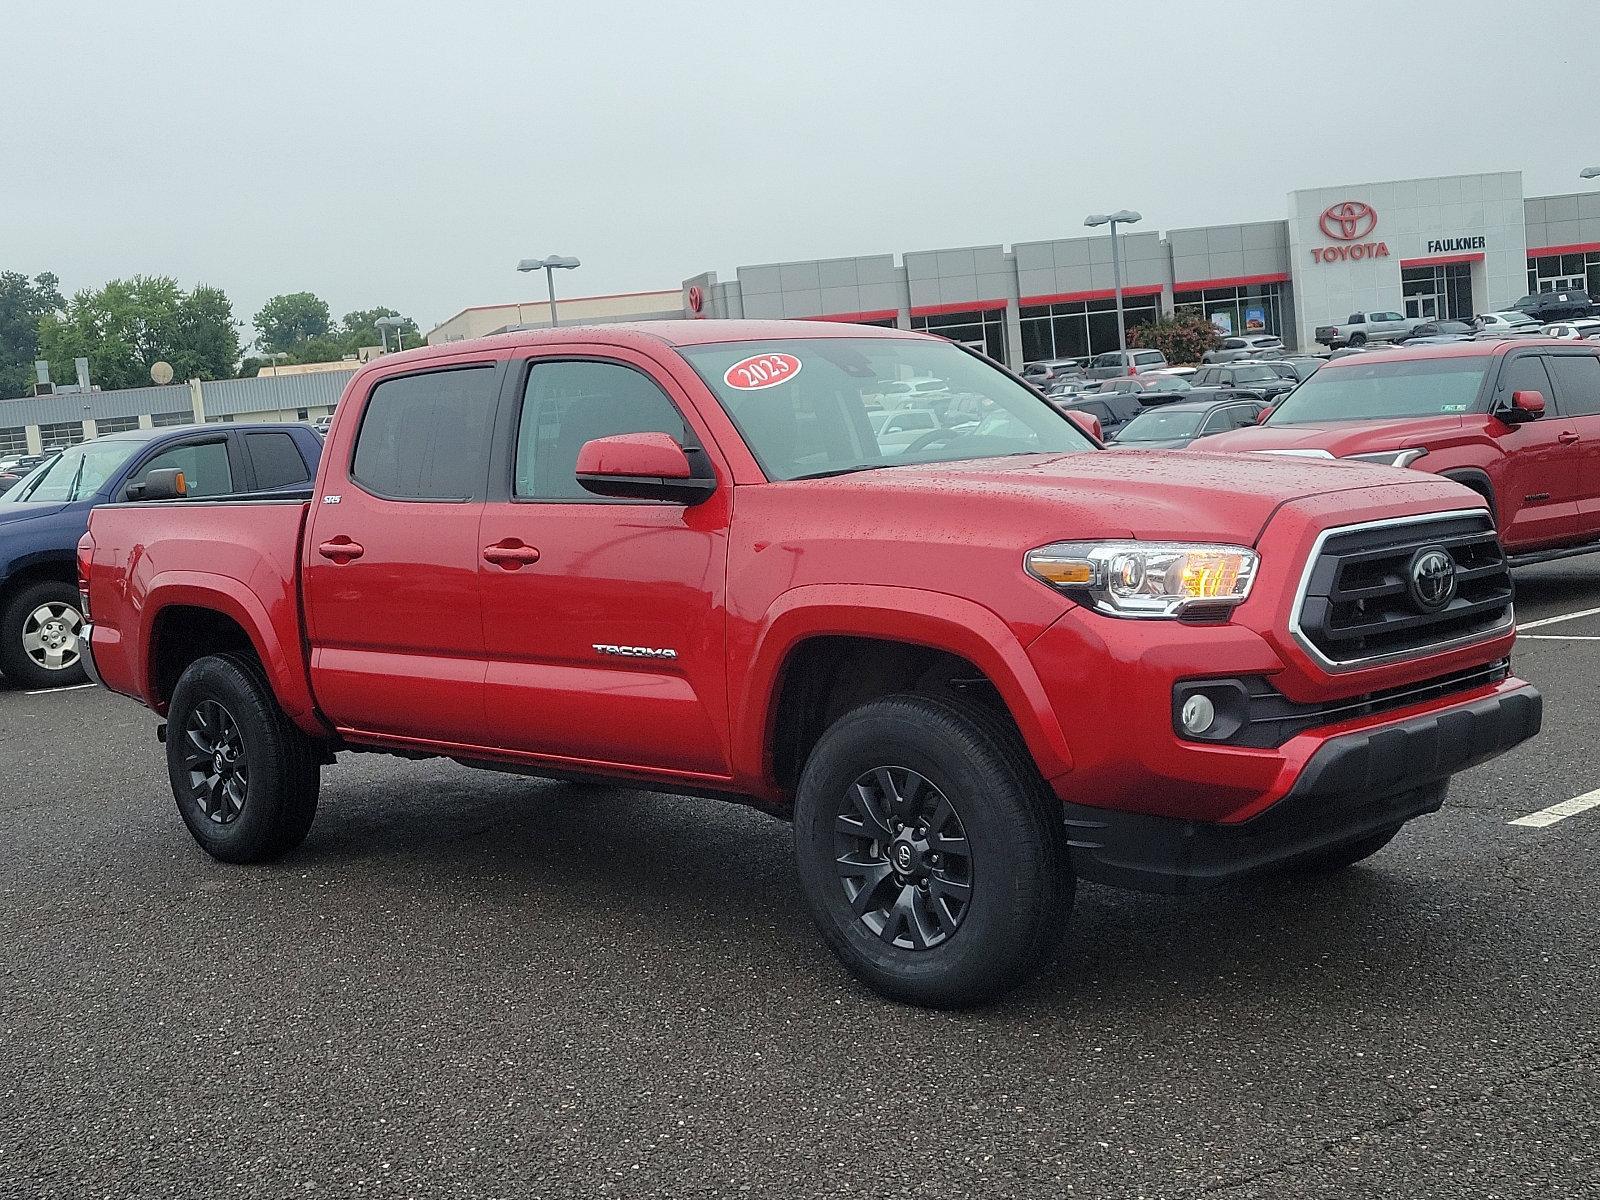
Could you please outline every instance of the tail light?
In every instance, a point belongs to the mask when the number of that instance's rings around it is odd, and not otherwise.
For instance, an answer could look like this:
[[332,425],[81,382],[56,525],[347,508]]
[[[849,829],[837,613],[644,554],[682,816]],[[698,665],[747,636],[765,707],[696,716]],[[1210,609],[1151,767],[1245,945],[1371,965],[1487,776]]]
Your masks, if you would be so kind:
[[1136,376],[1138,373],[1136,366],[1130,365],[1127,372],[1128,376]]
[[85,532],[77,545],[76,564],[80,611],[85,623],[91,620],[89,595],[90,589],[90,573],[95,545],[91,533]]

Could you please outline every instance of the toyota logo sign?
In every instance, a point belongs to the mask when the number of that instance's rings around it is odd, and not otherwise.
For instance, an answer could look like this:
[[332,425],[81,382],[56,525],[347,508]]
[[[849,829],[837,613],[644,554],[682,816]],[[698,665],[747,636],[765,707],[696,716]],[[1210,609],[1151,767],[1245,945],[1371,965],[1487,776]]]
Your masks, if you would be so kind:
[[1350,242],[1359,240],[1371,234],[1376,229],[1377,215],[1374,209],[1365,202],[1348,200],[1329,206],[1319,217],[1319,227],[1326,236],[1334,240]]
[[688,290],[688,304],[691,311],[697,314],[701,312],[703,307],[703,296],[702,289],[697,285],[691,285]]

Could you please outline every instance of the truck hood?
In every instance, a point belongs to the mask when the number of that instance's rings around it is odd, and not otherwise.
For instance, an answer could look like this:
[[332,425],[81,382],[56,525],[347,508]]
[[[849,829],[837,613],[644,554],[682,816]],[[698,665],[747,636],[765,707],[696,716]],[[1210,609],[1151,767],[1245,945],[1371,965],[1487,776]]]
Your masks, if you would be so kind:
[[64,503],[40,503],[38,504],[22,504],[0,505],[0,527],[54,515],[68,506]]
[[1376,483],[1417,486],[1433,477],[1389,468],[1283,456],[1218,454],[1208,451],[1092,451],[912,465],[865,471],[811,483],[835,492],[871,493],[856,500],[868,512],[873,510],[873,496],[904,503],[884,504],[885,511],[921,512],[927,528],[953,525],[964,538],[991,529],[1036,528],[1043,539],[1066,537],[1088,539],[1137,536],[1144,539],[1213,540],[1253,545],[1278,507],[1306,497],[1371,487]]
[[1323,450],[1337,458],[1354,454],[1426,445],[1459,436],[1466,418],[1459,416],[1435,416],[1374,421],[1334,421],[1322,423],[1269,424],[1231,431],[1208,439],[1207,449],[1231,453],[1271,450]]

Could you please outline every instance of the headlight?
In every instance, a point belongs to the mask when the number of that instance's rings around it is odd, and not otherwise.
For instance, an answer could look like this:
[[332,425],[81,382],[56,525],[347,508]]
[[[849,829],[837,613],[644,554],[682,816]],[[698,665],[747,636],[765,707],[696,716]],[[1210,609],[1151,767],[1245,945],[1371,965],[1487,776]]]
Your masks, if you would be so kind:
[[1257,570],[1259,556],[1250,549],[1227,545],[1109,541],[1057,543],[1035,549],[1025,556],[1025,569],[1041,581],[1087,600],[1098,611],[1116,616],[1138,618],[1172,618],[1194,609],[1234,606],[1246,600]]
[[1403,449],[1359,454],[1344,456],[1344,461],[1359,461],[1400,468],[1407,467],[1429,452],[1424,448]]

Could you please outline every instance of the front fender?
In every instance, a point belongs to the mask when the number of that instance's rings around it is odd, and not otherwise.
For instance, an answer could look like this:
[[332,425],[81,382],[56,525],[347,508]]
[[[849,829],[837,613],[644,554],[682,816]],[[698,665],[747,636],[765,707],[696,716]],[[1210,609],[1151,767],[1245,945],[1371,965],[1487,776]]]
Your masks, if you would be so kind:
[[979,668],[998,690],[1044,777],[1052,778],[1071,769],[1071,755],[1047,693],[1021,643],[998,614],[973,601],[943,593],[894,586],[829,584],[801,586],[780,594],[757,624],[752,652],[744,677],[731,690],[734,697],[732,741],[734,774],[763,794],[774,795],[778,789],[771,755],[780,669],[791,651],[804,639],[815,636],[858,636],[925,646],[961,656]]

